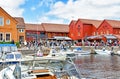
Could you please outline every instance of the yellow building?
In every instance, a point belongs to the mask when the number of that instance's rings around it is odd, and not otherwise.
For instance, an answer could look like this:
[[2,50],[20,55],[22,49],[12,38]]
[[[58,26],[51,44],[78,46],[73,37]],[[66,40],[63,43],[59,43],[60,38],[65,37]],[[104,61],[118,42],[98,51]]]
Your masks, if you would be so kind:
[[[20,23],[21,25],[21,21],[18,20],[18,18],[14,18],[11,16],[4,10],[0,7],[0,42],[5,41],[5,42],[9,42],[13,40],[16,42],[19,42],[20,40],[23,41],[25,40],[25,33],[24,28],[25,28],[23,24],[21,27]],[[21,19],[20,17],[19,19]]]

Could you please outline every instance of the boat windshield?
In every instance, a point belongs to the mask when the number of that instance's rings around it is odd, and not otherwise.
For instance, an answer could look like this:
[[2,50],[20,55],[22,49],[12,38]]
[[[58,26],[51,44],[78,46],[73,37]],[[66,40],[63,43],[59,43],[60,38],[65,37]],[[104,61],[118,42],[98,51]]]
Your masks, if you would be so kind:
[[2,48],[0,46],[0,59],[2,55]]
[[7,54],[6,57],[6,59],[14,59],[14,55],[12,54]]
[[2,46],[2,51],[5,52],[10,52],[10,47],[6,46],[4,46],[3,48]]
[[17,51],[17,47],[15,46],[11,46],[11,50],[12,52],[16,52]]
[[2,51],[2,47],[0,47],[0,54]]
[[22,59],[21,54],[15,54],[15,58],[17,59],[21,59],[21,57]]

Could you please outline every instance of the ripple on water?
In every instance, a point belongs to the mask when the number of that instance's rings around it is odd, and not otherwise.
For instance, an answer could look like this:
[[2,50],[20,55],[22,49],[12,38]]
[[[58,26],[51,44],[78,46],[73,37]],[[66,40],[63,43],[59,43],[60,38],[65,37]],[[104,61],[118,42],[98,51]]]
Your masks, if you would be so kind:
[[76,59],[75,62],[79,69],[82,77],[88,79],[120,79],[120,70],[119,72],[120,68],[120,56],[108,56],[94,55],[91,56],[91,55],[87,56],[81,56]]

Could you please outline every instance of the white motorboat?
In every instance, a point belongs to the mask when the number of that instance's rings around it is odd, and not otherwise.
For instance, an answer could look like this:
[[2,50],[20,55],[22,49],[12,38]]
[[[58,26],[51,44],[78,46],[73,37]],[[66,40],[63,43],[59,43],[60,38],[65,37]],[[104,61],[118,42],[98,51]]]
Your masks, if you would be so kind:
[[8,63],[13,64],[17,63],[21,61],[23,61],[22,56],[22,54],[17,50],[17,46],[14,44],[0,44],[0,64],[3,63]]
[[97,49],[93,50],[98,54],[103,55],[111,55],[111,52],[113,52],[104,48],[102,49]]
[[78,55],[89,55],[91,53],[88,51],[86,51],[79,47],[80,48],[77,48],[73,49],[73,52]]
[[116,54],[120,56],[120,51],[117,51]]
[[[26,65],[24,62],[23,65],[22,65],[21,61],[20,64],[18,63],[15,65],[9,66],[5,68],[0,71],[0,79],[80,79],[80,75],[78,74],[80,74],[78,70],[72,60],[70,61],[66,61],[68,60],[62,61],[62,62],[58,60],[53,60],[49,59],[47,60],[54,61],[58,61],[53,63],[51,62],[50,62],[43,64],[39,63],[39,61],[34,60],[30,61],[26,61]],[[24,65],[26,66],[23,66]]]
[[65,56],[67,57],[65,58],[76,58],[76,55],[71,49],[67,48],[65,49],[60,49],[58,52]]
[[[39,51],[35,54],[33,55],[24,56],[24,60],[27,60],[28,59],[28,60],[31,59],[32,60],[34,59],[34,60],[39,60],[39,61],[42,60],[42,62],[47,62],[45,60],[48,60],[49,59],[49,60],[60,60],[63,61],[66,60],[66,56],[61,53],[57,52],[56,50],[52,48],[52,49],[50,49],[50,52],[48,53],[48,55],[45,56],[43,54],[41,51],[40,52]],[[43,61],[44,60],[44,61]]]
[[20,65],[16,64],[16,65],[9,66],[0,71],[0,79],[57,79],[55,75],[49,70],[48,69],[44,69],[30,70],[22,71],[22,67]]

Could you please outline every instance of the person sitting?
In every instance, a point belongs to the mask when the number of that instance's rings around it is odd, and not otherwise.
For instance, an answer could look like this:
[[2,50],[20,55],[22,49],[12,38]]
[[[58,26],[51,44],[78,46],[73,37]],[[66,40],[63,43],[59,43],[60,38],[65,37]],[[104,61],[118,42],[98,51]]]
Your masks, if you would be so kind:
[[39,50],[38,49],[37,56],[42,57],[43,55],[43,53]]

